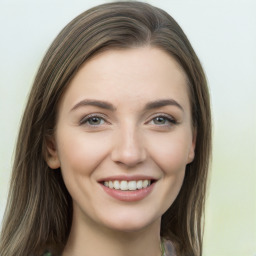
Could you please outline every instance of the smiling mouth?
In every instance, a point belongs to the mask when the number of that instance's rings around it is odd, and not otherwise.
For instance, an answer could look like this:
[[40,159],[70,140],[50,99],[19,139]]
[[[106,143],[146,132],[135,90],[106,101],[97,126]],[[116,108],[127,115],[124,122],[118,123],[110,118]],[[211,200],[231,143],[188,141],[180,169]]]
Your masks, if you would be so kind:
[[145,180],[129,180],[131,181],[122,180],[118,181],[120,180],[106,181],[102,182],[102,184],[106,187],[110,188],[110,189],[126,191],[131,191],[140,190],[149,187],[153,182],[154,184],[155,180],[151,180],[147,179]]
[[122,176],[110,177],[98,181],[101,186],[103,189],[103,191],[107,193],[111,197],[120,201],[133,202],[139,201],[145,198],[151,193],[154,188],[156,183],[159,180],[148,176],[149,177],[137,176],[130,177]]

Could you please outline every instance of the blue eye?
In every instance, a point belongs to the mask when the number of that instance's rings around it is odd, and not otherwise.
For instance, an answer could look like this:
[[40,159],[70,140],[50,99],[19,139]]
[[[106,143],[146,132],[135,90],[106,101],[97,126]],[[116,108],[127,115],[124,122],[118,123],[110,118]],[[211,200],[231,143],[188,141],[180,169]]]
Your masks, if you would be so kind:
[[158,115],[160,116],[157,116],[152,119],[151,119],[150,123],[158,126],[166,126],[174,124],[176,124],[175,118],[174,120],[172,117],[163,115]]
[[104,124],[105,122],[105,121],[102,117],[96,116],[88,116],[90,117],[85,117],[85,118],[81,120],[80,124],[82,125],[95,126],[99,126]]
[[153,123],[157,125],[165,125],[168,121],[166,117],[162,117],[160,116],[158,117],[157,117],[153,119]]
[[92,117],[88,119],[87,122],[88,124],[93,125],[99,125],[103,123],[105,121],[101,118],[97,117]]

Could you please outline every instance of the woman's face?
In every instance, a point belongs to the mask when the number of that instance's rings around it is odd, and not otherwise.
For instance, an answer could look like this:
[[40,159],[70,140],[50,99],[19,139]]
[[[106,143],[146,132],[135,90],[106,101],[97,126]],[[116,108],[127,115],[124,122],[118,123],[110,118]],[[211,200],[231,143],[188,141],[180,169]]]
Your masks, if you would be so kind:
[[186,165],[192,161],[194,157],[195,138],[192,128],[191,111],[185,74],[175,60],[160,49],[149,47],[143,47],[134,49],[118,50],[111,50],[101,53],[85,63],[74,77],[59,104],[56,132],[53,143],[48,143],[48,150],[50,154],[48,161],[49,166],[53,168],[61,168],[65,184],[73,200],[74,217],[78,222],[86,221],[115,230],[133,231],[141,229],[160,220],[164,212],[170,207],[182,186]]

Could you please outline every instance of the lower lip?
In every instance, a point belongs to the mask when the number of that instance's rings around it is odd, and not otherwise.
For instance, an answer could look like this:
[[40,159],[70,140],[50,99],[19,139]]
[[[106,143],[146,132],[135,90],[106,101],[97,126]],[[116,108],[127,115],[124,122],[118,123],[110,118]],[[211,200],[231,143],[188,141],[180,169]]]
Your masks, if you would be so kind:
[[129,202],[138,201],[143,199],[149,195],[153,189],[155,184],[155,182],[149,186],[145,188],[137,190],[131,191],[125,191],[112,189],[103,185],[104,184],[100,184],[105,192],[112,197],[116,199],[121,201],[125,201]]

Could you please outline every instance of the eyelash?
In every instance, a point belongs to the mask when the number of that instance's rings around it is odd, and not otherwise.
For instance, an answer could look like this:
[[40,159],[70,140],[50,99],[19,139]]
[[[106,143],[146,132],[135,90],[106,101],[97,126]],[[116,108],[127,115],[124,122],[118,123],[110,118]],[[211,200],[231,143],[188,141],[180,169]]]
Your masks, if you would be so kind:
[[[79,124],[81,125],[85,125],[89,127],[94,127],[96,128],[103,125],[107,123],[105,116],[100,114],[94,113],[96,114],[91,114],[86,116],[81,120]],[[162,124],[157,124],[153,123],[152,125],[155,125],[161,127],[169,127],[173,125],[177,124],[177,122],[172,116],[165,114],[161,113],[163,114],[157,114],[152,117],[151,118],[150,120],[145,123],[148,124],[149,124],[158,118],[162,118],[167,124],[166,123]],[[89,122],[93,120],[93,118],[100,120],[100,124],[90,124]],[[102,122],[103,120],[103,124]]]
[[155,125],[162,127],[167,127],[177,124],[176,118],[175,120],[172,116],[165,114],[161,113],[163,114],[158,114],[153,117],[153,119],[152,117],[148,123],[155,122],[153,121],[157,119],[158,118],[162,118],[165,122],[169,122],[168,123],[160,124],[156,125],[158,124],[152,124]]
[[108,123],[107,122],[105,118],[106,117],[100,114],[91,114],[87,116],[86,116],[80,121],[80,125],[85,125],[93,127],[97,127],[103,125],[101,124],[89,124],[88,122],[93,120],[93,118],[96,118],[102,120],[100,121],[104,121],[104,123]]

